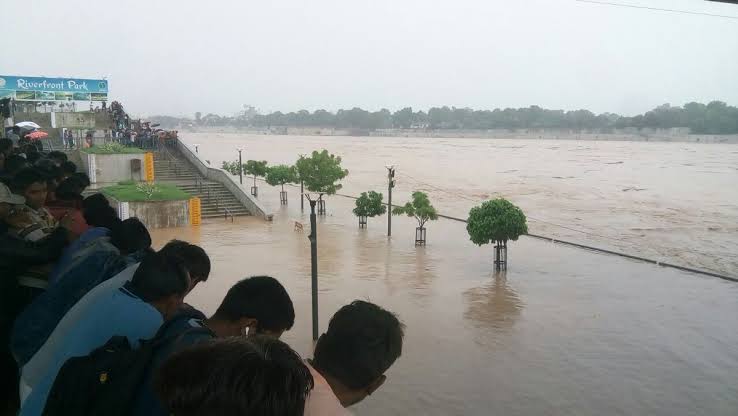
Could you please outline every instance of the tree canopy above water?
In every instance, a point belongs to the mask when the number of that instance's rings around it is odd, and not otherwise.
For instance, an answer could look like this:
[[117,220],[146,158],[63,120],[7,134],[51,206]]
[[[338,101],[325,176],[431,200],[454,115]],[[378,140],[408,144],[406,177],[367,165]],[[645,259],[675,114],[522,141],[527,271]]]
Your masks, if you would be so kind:
[[517,240],[519,236],[528,233],[526,217],[520,208],[511,203],[505,199],[500,198],[484,202],[481,206],[475,207],[471,209],[467,223],[467,230],[471,241],[480,246],[484,244],[500,242],[505,242],[509,240]]
[[332,195],[342,188],[342,184],[337,183],[348,175],[348,171],[341,167],[341,157],[331,154],[325,149],[320,152],[314,150],[311,156],[300,156],[295,165],[299,180],[303,181],[308,191],[318,193],[322,197],[323,194]]
[[359,198],[355,202],[355,207],[352,212],[357,216],[362,217],[374,217],[385,214],[388,208],[383,203],[383,195],[374,191],[362,192]]
[[423,192],[416,191],[412,193],[412,202],[408,202],[404,205],[395,207],[392,211],[392,215],[406,215],[409,217],[414,217],[418,223],[419,228],[424,228],[425,223],[428,221],[434,221],[438,219],[438,215],[436,210],[431,203],[427,194]]

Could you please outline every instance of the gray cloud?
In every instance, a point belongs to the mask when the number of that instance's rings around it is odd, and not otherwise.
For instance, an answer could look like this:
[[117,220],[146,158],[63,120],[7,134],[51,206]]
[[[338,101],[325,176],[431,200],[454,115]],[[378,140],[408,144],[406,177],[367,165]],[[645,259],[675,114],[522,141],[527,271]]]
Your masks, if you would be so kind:
[[[5,74],[88,77],[110,76],[111,93],[136,114],[190,114],[195,111],[233,113],[245,102],[263,110],[330,109],[358,106],[368,109],[453,105],[480,108],[538,105],[551,108],[587,108],[597,112],[611,111],[626,114],[641,112],[664,102],[680,105],[687,101],[720,99],[738,105],[738,20],[630,9],[582,3],[571,0],[465,0],[443,1],[388,0],[172,1],[6,0],[3,5],[3,35],[0,39],[0,69]],[[643,0],[638,4],[738,16],[738,6],[691,0]]]

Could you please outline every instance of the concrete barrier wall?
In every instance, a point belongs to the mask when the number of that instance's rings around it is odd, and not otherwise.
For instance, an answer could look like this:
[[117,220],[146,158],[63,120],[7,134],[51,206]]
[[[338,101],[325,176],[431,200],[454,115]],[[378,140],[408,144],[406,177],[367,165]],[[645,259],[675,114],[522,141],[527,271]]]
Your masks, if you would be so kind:
[[112,197],[108,197],[112,206],[116,208],[119,216],[123,219],[134,217],[138,218],[148,228],[166,228],[187,226],[190,225],[189,204],[189,200],[121,202]]
[[[144,163],[145,153],[127,154],[93,154],[79,151],[79,155],[81,159],[84,170],[90,178],[91,183],[115,183],[128,180],[139,181],[144,180]],[[141,168],[138,172],[133,173],[131,170],[131,160],[139,159]]]
[[200,173],[204,177],[208,179],[222,184],[250,211],[252,215],[259,216],[270,222],[273,218],[273,213],[271,212],[255,198],[244,190],[229,174],[222,170],[206,166],[199,158],[196,154],[180,141],[177,141],[177,146],[181,153]]

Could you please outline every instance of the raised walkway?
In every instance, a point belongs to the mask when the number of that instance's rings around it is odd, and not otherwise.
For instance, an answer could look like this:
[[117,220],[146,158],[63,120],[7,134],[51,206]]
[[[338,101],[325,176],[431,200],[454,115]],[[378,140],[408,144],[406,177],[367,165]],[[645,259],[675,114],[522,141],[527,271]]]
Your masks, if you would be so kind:
[[203,219],[220,217],[225,218],[250,215],[249,210],[222,184],[202,177],[187,160],[181,157],[176,150],[165,149],[161,151],[154,152],[155,181],[173,184],[191,195],[199,197],[201,201],[201,215]]
[[155,181],[171,182],[191,194],[200,197],[202,205],[202,218],[229,217],[251,214],[271,222],[273,214],[234,180],[229,174],[220,169],[216,169],[206,165],[193,151],[180,141],[176,140],[173,145],[163,147],[155,152]]

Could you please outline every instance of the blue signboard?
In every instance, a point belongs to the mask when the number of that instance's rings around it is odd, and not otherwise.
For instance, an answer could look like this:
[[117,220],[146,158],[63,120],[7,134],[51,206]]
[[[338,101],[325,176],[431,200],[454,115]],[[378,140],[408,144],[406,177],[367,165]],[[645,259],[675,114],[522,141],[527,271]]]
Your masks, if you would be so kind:
[[108,87],[108,81],[96,79],[58,78],[12,76],[0,75],[0,97],[10,97],[19,100],[39,100],[43,101],[64,100],[89,100],[102,101],[107,99]]

